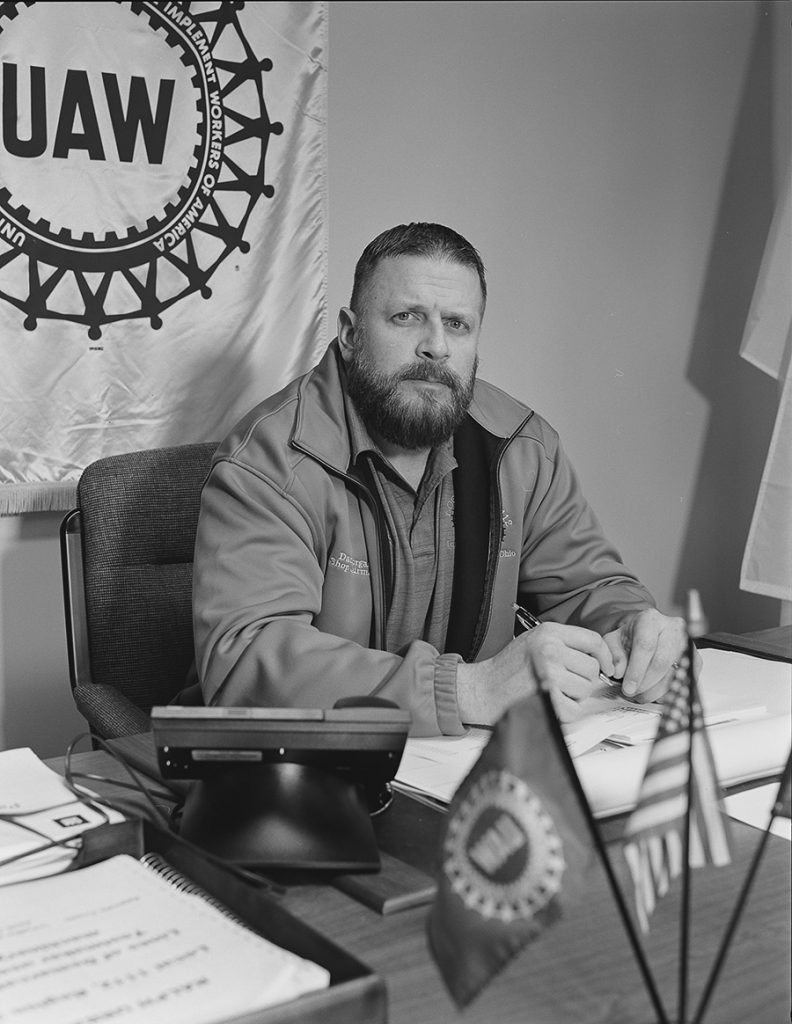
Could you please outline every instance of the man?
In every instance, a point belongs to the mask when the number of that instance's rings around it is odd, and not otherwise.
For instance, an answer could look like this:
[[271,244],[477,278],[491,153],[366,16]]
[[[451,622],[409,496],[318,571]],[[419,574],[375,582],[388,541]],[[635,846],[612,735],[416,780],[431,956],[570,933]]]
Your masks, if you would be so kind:
[[[350,306],[339,311],[338,336],[315,368],[251,411],[219,448],[203,494],[195,553],[194,618],[198,672],[206,704],[329,708],[341,697],[371,695],[389,699],[412,712],[412,735],[459,734],[466,724],[493,724],[514,701],[541,685],[550,689],[561,720],[572,720],[601,673],[622,679],[624,694],[645,702],[663,694],[684,642],[682,621],[661,616],[648,593],[605,539],[551,427],[526,406],[476,377],[478,347],[486,301],[486,278],[479,254],[464,238],[441,224],[409,224],[386,231],[367,246],[357,265]],[[544,621],[514,637],[516,603]]]

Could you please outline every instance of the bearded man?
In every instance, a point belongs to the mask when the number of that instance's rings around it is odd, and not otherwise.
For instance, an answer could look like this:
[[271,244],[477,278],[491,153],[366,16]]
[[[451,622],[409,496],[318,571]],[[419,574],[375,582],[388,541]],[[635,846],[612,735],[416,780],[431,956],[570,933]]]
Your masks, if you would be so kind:
[[[665,691],[684,645],[683,622],[658,613],[652,598],[606,540],[552,427],[531,409],[476,376],[487,285],[480,255],[466,239],[444,225],[420,223],[393,227],[369,243],[357,264],[350,306],[339,311],[338,334],[317,366],[251,411],[220,446],[203,492],[193,570],[196,664],[204,701],[207,705],[329,707],[343,697],[375,696],[391,700],[411,713],[411,735],[460,734],[468,724],[493,725],[509,706],[540,686],[550,690],[561,720],[573,720],[601,673],[622,680],[623,693],[636,700],[655,700]],[[517,604],[543,621],[514,636]]]

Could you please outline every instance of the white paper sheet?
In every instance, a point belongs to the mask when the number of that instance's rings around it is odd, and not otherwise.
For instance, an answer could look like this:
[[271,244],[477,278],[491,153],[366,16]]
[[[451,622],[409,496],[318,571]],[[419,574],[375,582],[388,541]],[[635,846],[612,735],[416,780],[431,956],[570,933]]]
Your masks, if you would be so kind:
[[[770,814],[778,793],[778,784],[756,787],[727,797],[724,801],[727,813],[732,817],[762,830],[766,829],[770,818]],[[792,842],[792,820],[785,817],[774,817],[770,832]]]

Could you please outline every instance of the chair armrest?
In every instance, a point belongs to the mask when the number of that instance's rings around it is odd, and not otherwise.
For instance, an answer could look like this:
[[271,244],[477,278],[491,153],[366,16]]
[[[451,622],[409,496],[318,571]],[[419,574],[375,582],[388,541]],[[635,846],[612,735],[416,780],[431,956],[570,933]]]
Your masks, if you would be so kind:
[[148,732],[151,728],[150,717],[115,687],[104,684],[76,685],[73,692],[74,699],[78,709],[88,723],[92,732],[104,739],[112,739],[137,733]]

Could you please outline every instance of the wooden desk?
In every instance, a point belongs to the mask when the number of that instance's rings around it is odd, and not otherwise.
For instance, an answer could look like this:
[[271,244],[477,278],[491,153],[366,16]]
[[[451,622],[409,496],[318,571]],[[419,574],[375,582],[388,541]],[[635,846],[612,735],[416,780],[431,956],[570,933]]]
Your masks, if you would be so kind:
[[[329,885],[303,884],[290,886],[281,900],[288,909],[347,949],[387,981],[390,1024],[644,1024],[655,1020],[601,867],[592,873],[591,888],[585,904],[570,910],[538,940],[526,948],[461,1015],[444,989],[425,940],[426,906],[382,917]],[[771,836],[740,925],[704,1022],[708,1024],[772,1024],[790,1019],[790,843]],[[696,1006],[735,896],[760,833],[734,821],[735,862],[725,868],[696,870],[692,874],[693,922],[691,932],[689,1019]],[[376,823],[381,847],[418,867],[433,861],[442,814],[398,794],[393,805]],[[656,981],[671,1021],[676,1011],[679,886],[677,882],[655,911],[647,947]],[[78,768],[117,778],[123,775],[106,753],[94,752],[77,755]],[[625,894],[632,894],[617,850],[612,855]]]

